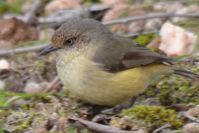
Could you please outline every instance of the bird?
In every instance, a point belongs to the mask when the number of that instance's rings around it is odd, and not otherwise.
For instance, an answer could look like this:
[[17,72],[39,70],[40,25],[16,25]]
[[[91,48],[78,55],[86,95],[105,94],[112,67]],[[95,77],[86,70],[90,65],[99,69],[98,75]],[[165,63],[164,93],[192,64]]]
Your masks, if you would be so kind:
[[193,73],[185,70],[175,70],[173,66],[173,60],[166,56],[152,51],[147,48],[134,43],[130,38],[123,37],[111,32],[108,28],[99,21],[89,18],[85,19],[81,18],[70,18],[56,30],[52,37],[50,45],[43,49],[40,53],[41,56],[53,52],[56,56],[56,67],[58,75],[65,88],[69,91],[72,96],[78,99],[95,105],[114,106],[127,101],[133,97],[138,96],[139,94],[144,92],[147,87],[156,76],[173,73],[184,76],[194,78],[199,78],[199,75]]

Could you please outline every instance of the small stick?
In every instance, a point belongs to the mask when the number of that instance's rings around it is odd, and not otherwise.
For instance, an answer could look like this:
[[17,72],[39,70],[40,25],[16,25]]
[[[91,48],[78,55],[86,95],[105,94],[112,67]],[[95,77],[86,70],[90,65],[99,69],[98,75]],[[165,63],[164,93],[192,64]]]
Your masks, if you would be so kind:
[[111,25],[124,23],[128,23],[133,21],[137,21],[151,19],[158,18],[177,17],[186,17],[199,18],[199,13],[186,14],[182,14],[166,13],[152,13],[154,14],[149,14],[141,16],[126,17],[126,18],[119,19],[108,21],[102,23],[105,25]]
[[39,45],[34,46],[19,48],[9,49],[1,50],[0,52],[0,56],[6,56],[15,54],[19,53],[23,53],[33,51],[38,51],[44,48],[48,45],[50,44],[41,44]]
[[199,119],[190,115],[186,112],[182,112],[181,115],[185,117],[194,122],[195,122],[199,123]]
[[170,124],[166,124],[154,130],[152,133],[157,133],[163,130],[164,129],[171,127],[171,125]]
[[87,128],[92,131],[104,133],[136,133],[136,131],[129,131],[121,130],[118,128],[113,127],[106,125],[104,125],[93,122],[86,120],[84,120],[80,118],[69,118],[69,122],[75,124],[73,125],[80,128],[84,127]]
[[44,89],[44,92],[49,92],[55,90],[60,84],[61,86],[61,83],[57,75],[53,80],[47,87],[47,88]]
[[25,16],[25,22],[30,23],[32,22],[35,16],[42,4],[41,0],[35,0],[32,7],[28,13],[27,11],[27,14]]

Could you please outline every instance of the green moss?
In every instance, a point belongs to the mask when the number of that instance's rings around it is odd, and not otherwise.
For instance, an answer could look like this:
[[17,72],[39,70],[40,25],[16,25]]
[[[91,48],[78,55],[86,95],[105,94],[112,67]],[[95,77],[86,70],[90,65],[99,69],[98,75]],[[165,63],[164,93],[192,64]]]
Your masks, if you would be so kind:
[[11,4],[6,3],[4,0],[0,0],[0,14],[2,14],[6,12],[21,13],[21,6],[23,1],[22,0],[18,0],[15,2],[14,2]]
[[183,77],[180,77],[175,75],[172,75],[168,76],[163,76],[159,82],[154,82],[149,86],[144,95],[148,97],[154,96],[158,97],[162,105],[169,105],[179,103],[193,103],[198,104],[199,99],[197,95],[199,91],[199,87],[196,83],[196,85],[193,84],[191,80]]
[[183,123],[182,122],[181,120],[177,118],[176,113],[174,110],[168,109],[163,108],[165,107],[157,106],[139,105],[133,108],[125,110],[121,113],[122,118],[123,117],[127,117],[126,116],[131,118],[132,119],[141,120],[145,122],[149,127],[150,128],[154,128],[159,127],[166,124],[170,124],[172,127],[177,128],[181,127]]
[[[180,76],[174,74],[170,74],[170,75],[159,76],[157,79],[152,82],[151,83],[143,94],[139,97],[138,101],[141,101],[147,98],[154,97],[155,97],[160,100],[161,105],[168,106],[173,104],[184,103],[186,104],[187,103],[199,104],[199,99],[198,95],[199,91],[199,86],[198,81],[192,81],[191,79]],[[185,62],[176,62],[175,67],[176,68],[192,71],[194,73],[195,73],[199,74],[199,66],[195,65],[193,64],[195,63]]]
[[134,41],[141,45],[145,45],[151,42],[153,38],[154,39],[157,35],[153,34],[148,34],[146,35],[141,35],[137,37]]

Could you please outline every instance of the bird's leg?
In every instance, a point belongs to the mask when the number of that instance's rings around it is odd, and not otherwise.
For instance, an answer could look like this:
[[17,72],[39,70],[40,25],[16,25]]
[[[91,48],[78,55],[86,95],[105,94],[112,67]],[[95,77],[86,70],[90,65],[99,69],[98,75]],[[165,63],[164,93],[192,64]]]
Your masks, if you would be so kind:
[[125,109],[129,108],[133,106],[137,98],[138,97],[133,97],[128,101],[123,103],[115,106],[115,107],[107,109],[101,111],[101,113],[106,114],[115,114],[119,113],[124,109]]

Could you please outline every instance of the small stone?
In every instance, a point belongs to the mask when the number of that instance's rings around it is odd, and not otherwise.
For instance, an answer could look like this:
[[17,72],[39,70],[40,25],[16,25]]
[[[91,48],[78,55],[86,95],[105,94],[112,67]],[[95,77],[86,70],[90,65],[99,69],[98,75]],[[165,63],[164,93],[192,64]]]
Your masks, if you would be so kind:
[[150,19],[152,20],[148,20],[146,23],[144,28],[146,29],[144,30],[150,31],[157,30],[161,27],[162,23],[162,20],[160,19]]
[[129,25],[128,30],[129,28],[129,33],[138,33],[142,31],[143,31],[145,22],[143,21],[139,21],[137,22],[133,22]]
[[199,123],[190,123],[186,124],[183,128],[183,133],[199,133]]
[[5,19],[0,21],[0,40],[8,41],[9,42],[13,44],[16,44],[23,41],[37,40],[38,38],[38,32],[37,28],[33,27],[28,25],[22,21],[16,18],[11,18],[9,19]]
[[195,107],[190,109],[187,111],[187,115],[188,114],[194,117],[198,117],[199,115],[199,107]]
[[6,70],[10,69],[10,65],[8,61],[5,59],[0,59],[0,70]]
[[160,31],[161,41],[161,45],[160,43],[159,49],[163,51],[169,56],[177,56],[191,54],[193,51],[196,44],[197,36],[195,34],[188,31],[187,31],[181,27],[171,24],[173,23],[167,22],[162,26],[162,27]]
[[74,8],[80,7],[80,4],[81,0],[54,0],[50,2],[46,5],[45,9],[45,13],[49,15],[50,14],[60,10]]
[[25,87],[24,91],[27,93],[31,94],[34,93],[38,93],[43,91],[43,89],[41,85],[37,83],[33,82],[28,82]]

